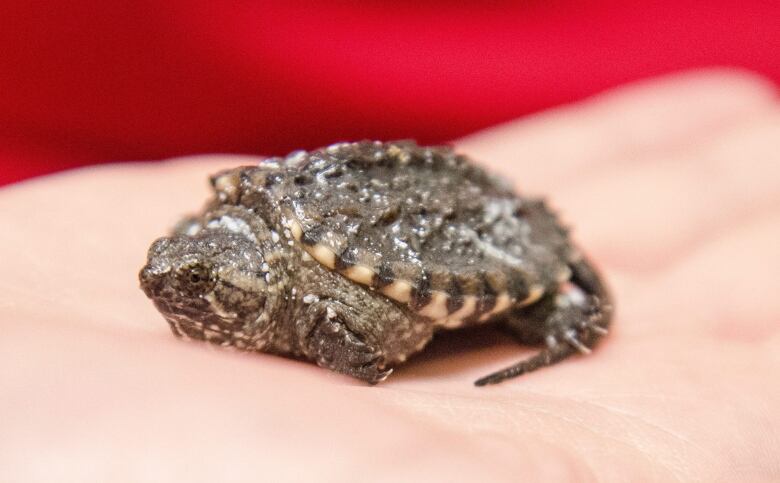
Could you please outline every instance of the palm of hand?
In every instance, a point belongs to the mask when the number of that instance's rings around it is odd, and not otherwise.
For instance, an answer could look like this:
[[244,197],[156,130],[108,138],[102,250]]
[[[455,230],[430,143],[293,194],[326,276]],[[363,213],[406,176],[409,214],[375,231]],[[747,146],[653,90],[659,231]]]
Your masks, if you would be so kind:
[[135,276],[149,242],[177,217],[204,200],[204,173],[248,161],[232,157],[210,158],[212,165],[188,160],[156,166],[124,165],[70,173],[12,187],[0,194],[0,210],[14,231],[3,237],[3,280],[0,309],[4,337],[0,340],[0,414],[4,416],[0,453],[0,479],[138,479],[146,475],[171,479],[243,479],[262,474],[265,479],[428,479],[509,481],[560,478],[616,480],[770,479],[779,477],[780,385],[772,382],[780,370],[780,306],[775,275],[780,267],[780,174],[778,109],[770,89],[758,80],[734,74],[714,72],[651,82],[465,139],[460,147],[515,180],[520,191],[546,194],[575,228],[575,237],[604,270],[619,306],[611,334],[594,353],[485,390],[472,387],[472,380],[518,359],[529,352],[498,332],[479,330],[446,335],[375,389],[305,364],[278,358],[218,351],[176,341],[136,285]]

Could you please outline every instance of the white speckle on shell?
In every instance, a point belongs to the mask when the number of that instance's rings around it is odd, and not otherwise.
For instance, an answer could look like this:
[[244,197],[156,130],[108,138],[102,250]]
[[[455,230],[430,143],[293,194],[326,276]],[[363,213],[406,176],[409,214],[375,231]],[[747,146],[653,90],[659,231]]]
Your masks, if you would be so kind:
[[202,228],[200,224],[196,223],[191,223],[187,228],[185,232],[186,235],[190,236],[194,236],[198,234],[201,230]]
[[238,174],[234,171],[229,171],[217,177],[214,181],[214,187],[217,192],[220,199],[223,200],[233,199],[238,195],[240,182]]
[[341,149],[349,146],[349,143],[345,142],[340,142],[329,145],[324,149],[330,154],[337,154],[339,151]]
[[288,166],[294,167],[306,160],[308,153],[304,150],[297,150],[290,153],[286,156],[285,161]]
[[253,242],[257,242],[257,239],[252,231],[250,226],[243,220],[225,215],[224,215],[216,219],[210,220],[207,224],[207,228],[213,229],[217,229],[221,228],[244,236]]
[[310,293],[303,296],[302,301],[306,304],[311,304],[319,301],[319,297],[317,295],[313,294]]
[[279,163],[276,158],[269,158],[264,160],[259,163],[258,167],[269,170],[277,170],[281,167]]

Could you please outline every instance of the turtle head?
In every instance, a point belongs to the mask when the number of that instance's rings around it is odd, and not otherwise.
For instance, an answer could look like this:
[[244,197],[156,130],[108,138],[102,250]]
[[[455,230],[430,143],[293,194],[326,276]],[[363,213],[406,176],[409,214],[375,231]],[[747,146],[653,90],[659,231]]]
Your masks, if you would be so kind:
[[178,335],[227,345],[235,343],[236,332],[241,334],[245,324],[257,321],[261,324],[266,307],[270,266],[265,262],[260,246],[241,234],[223,230],[204,230],[194,235],[181,234],[156,240],[149,249],[146,264],[141,270],[139,276],[141,288],[170,324],[173,331]]

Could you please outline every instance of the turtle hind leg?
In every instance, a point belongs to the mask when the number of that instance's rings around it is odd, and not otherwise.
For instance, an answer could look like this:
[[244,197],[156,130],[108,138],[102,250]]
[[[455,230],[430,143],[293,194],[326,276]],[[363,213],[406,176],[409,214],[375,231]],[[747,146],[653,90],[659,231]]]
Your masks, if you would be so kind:
[[511,366],[477,380],[474,385],[480,386],[495,384],[537,369],[555,364],[577,353],[589,353],[590,349],[597,339],[596,334],[585,334],[585,329],[590,323],[591,317],[589,309],[574,303],[585,297],[580,294],[569,293],[563,286],[558,292],[546,296],[534,306],[514,311],[504,320],[504,327],[514,334],[521,343],[532,345],[542,344],[544,347],[536,354]]
[[516,364],[491,374],[476,381],[474,385],[481,386],[495,384],[537,369],[555,364],[577,353],[589,354],[593,346],[607,333],[612,313],[611,299],[598,274],[585,259],[579,259],[569,263],[573,273],[571,280],[560,285],[557,291],[546,296],[535,305],[513,311],[505,318],[504,325],[518,337],[523,343],[536,344],[542,343],[546,346],[537,354]]

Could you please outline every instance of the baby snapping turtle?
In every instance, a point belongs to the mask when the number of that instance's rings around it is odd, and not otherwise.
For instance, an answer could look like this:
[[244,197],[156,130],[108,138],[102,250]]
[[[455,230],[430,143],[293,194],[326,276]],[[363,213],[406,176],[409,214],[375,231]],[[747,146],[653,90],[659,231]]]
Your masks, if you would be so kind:
[[215,174],[211,179],[215,194],[200,214],[179,223],[172,236],[155,240],[148,253],[148,262],[140,273],[141,287],[169,323],[175,335],[227,346],[305,358],[325,367],[373,383],[385,380],[395,365],[423,348],[437,330],[490,322],[503,324],[525,343],[544,345],[538,354],[477,381],[477,385],[492,384],[557,362],[576,352],[586,353],[607,332],[612,304],[597,272],[571,243],[566,230],[541,200],[518,197],[507,184],[483,171],[467,158],[444,147],[421,147],[410,141],[385,142],[338,143],[312,152],[298,152]]

